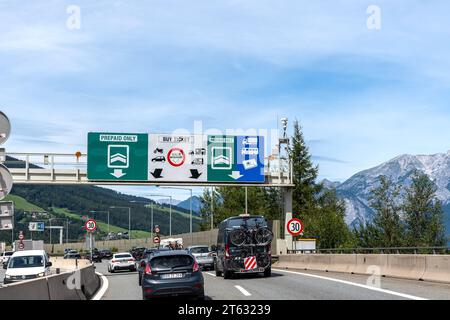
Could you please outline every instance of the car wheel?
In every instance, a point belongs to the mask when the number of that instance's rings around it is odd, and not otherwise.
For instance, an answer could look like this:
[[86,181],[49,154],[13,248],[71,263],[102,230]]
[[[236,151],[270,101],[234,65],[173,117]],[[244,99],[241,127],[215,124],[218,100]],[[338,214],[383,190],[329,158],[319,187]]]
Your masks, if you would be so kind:
[[220,277],[222,276],[222,272],[219,270],[218,269],[217,264],[214,265],[214,266],[216,277]]
[[271,268],[267,268],[264,272],[264,277],[271,277]]
[[142,280],[140,276],[138,282],[140,287],[141,285],[142,287]]

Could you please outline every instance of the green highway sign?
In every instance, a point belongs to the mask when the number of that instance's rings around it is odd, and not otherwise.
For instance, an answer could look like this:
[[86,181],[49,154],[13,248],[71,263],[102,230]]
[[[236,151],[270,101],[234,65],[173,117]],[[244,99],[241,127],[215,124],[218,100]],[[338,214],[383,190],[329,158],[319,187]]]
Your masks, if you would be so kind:
[[113,181],[184,182],[220,182],[239,183],[252,182],[261,183],[265,182],[264,167],[264,138],[260,136],[199,135],[142,134],[128,133],[88,133],[88,179],[92,181]]
[[129,181],[146,181],[148,178],[148,134],[120,133],[88,133],[88,180],[106,180]]
[[[208,181],[219,182],[231,182],[236,180],[232,177],[236,167],[235,162],[235,137],[233,136],[210,135],[208,138],[208,153],[209,157],[208,162]],[[235,173],[236,176],[239,175]]]

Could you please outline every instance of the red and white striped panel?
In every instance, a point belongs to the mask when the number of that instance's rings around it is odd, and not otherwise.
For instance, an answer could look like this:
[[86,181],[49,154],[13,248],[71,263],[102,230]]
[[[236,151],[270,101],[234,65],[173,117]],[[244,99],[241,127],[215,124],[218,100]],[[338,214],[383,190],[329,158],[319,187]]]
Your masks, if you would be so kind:
[[248,270],[252,270],[257,268],[256,256],[252,256],[250,257],[245,258],[244,263],[245,269]]

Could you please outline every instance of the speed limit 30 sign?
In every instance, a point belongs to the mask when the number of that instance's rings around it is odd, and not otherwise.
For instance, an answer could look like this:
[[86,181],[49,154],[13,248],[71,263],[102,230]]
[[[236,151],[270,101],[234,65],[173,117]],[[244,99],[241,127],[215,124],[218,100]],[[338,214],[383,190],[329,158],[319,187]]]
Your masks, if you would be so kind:
[[94,232],[96,230],[97,226],[96,221],[92,219],[90,219],[85,223],[85,227],[88,232]]
[[296,218],[293,218],[287,223],[286,228],[287,226],[287,231],[293,236],[297,236],[301,234],[303,232],[304,228],[303,222],[300,220]]

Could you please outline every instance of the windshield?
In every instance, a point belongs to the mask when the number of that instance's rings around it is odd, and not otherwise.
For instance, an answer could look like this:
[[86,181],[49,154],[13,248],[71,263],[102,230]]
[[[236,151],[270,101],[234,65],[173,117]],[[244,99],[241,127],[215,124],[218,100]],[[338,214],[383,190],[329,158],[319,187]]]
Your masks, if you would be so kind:
[[192,248],[190,249],[191,253],[196,254],[209,253],[209,248],[207,247],[195,247],[197,248]]
[[176,255],[174,256],[157,257],[151,260],[151,268],[160,269],[169,269],[177,267],[188,267],[192,266],[193,262],[192,258],[190,256],[182,255]]
[[43,256],[22,256],[20,257],[15,257],[11,258],[9,264],[8,263],[8,268],[14,269],[15,268],[24,268],[43,267],[44,265],[44,260]]
[[229,228],[238,227],[244,225],[247,227],[252,227],[250,228],[256,227],[257,224],[259,227],[263,227],[267,226],[267,224],[264,218],[260,217],[261,218],[241,218],[233,219],[229,220],[228,225]]
[[116,260],[117,259],[131,258],[133,257],[129,254],[123,254],[121,255],[115,255]]

